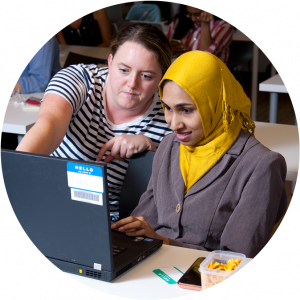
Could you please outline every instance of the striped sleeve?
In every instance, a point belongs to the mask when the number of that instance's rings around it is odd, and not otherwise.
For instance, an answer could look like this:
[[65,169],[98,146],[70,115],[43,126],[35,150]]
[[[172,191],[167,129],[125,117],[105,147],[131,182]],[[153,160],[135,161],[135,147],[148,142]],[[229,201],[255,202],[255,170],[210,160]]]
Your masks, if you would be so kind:
[[229,46],[231,44],[233,35],[233,26],[222,20],[223,21],[218,21],[214,23],[211,32],[212,37],[214,40],[213,44],[207,49],[205,51],[213,54],[216,54],[222,52],[224,48]]
[[170,23],[167,30],[167,35],[166,35],[169,41],[170,40],[173,38],[173,37],[175,30],[176,27],[178,22],[178,19],[176,19]]
[[45,92],[45,96],[48,93],[54,93],[62,96],[65,100],[69,102],[72,108],[73,112],[73,116],[75,116],[85,101],[87,96],[87,84],[88,80],[86,78],[87,75],[83,72],[83,68],[79,65],[71,65],[71,66],[58,72],[52,79],[49,84]]

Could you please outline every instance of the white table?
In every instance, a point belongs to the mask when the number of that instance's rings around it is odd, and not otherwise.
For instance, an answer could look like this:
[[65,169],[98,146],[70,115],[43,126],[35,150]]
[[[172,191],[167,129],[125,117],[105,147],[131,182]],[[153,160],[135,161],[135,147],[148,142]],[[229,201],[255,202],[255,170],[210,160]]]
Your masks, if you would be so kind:
[[276,123],[277,121],[278,101],[278,93],[288,93],[288,92],[279,74],[276,75],[263,82],[259,84],[259,91],[271,92],[270,93],[270,114],[269,118],[271,123]]
[[[198,293],[200,292],[180,288],[175,284],[169,284],[153,273],[153,270],[158,269],[163,269],[163,267],[175,267],[184,272],[188,269],[191,264],[199,257],[208,257],[209,252],[186,248],[163,245],[161,249],[139,264],[123,274],[112,282],[110,283],[96,280],[71,274],[67,274],[82,283],[93,288],[109,294],[132,299],[156,299],[173,298]],[[247,258],[247,262],[252,260]]]
[[284,157],[286,162],[287,168],[286,180],[292,181],[292,189],[291,193],[294,195],[299,174],[300,156],[300,145],[299,126],[291,125],[286,125],[269,123],[259,122],[255,122],[256,127],[255,136],[262,144],[273,151],[280,153]]
[[255,122],[256,125],[255,136],[262,144],[273,151],[277,152],[283,155],[286,161],[287,167],[287,171],[286,180],[291,181],[296,181],[298,173],[299,159],[299,141],[298,126],[292,125],[285,125],[268,123],[260,122]]
[[[253,51],[252,68],[251,99],[251,116],[254,121],[256,120],[257,104],[257,92],[258,74],[259,54],[259,49],[255,43],[253,43]],[[240,31],[236,30],[233,35],[233,40],[238,41],[247,41],[252,42],[252,40],[250,39]]]
[[107,59],[110,51],[109,48],[99,47],[82,46],[70,45],[59,45],[60,52],[59,57],[60,65],[63,67],[67,58],[69,52],[72,52],[83,55],[98,58]]
[[[39,106],[29,105],[31,104],[25,104],[24,101],[25,100],[32,96],[39,98],[43,98],[44,93],[38,93],[34,94],[21,94],[14,98],[9,101],[5,115],[2,130],[2,132],[18,134],[18,143],[22,138],[29,130],[35,123],[37,119],[39,111]],[[18,101],[19,103],[14,103]],[[23,102],[23,105],[20,103]]]

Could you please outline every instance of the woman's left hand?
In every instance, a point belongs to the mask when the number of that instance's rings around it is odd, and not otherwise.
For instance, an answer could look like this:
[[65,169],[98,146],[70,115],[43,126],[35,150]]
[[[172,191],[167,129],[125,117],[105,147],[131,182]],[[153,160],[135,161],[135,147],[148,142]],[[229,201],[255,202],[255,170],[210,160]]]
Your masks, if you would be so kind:
[[183,45],[185,44],[180,44],[173,42],[171,42],[171,45],[172,51],[174,54],[183,53],[187,52],[187,48]]
[[108,163],[112,161],[113,159],[117,159],[123,162],[125,158],[129,158],[133,155],[137,153],[144,152],[145,150],[156,151],[156,147],[153,141],[149,138],[143,135],[120,135],[116,136],[104,144],[99,153],[95,161],[100,161],[107,150],[111,150],[111,153],[105,158],[105,162]]
[[17,82],[14,88],[13,92],[22,93],[22,86],[18,83],[20,82]]
[[145,236],[151,238],[157,238],[158,235],[155,232],[144,218],[145,217],[135,217],[131,216],[120,220],[116,222],[111,225],[111,228],[118,231],[123,232],[130,236]]
[[168,239],[158,235],[152,228],[146,220],[142,216],[138,217],[135,217],[132,216],[125,218],[111,224],[111,229],[122,232],[126,233],[129,236],[145,236],[149,238],[151,238],[160,239],[164,241],[164,244],[169,244],[169,240]]
[[208,23],[213,19],[213,15],[207,12],[203,11],[202,12],[200,17],[201,23]]

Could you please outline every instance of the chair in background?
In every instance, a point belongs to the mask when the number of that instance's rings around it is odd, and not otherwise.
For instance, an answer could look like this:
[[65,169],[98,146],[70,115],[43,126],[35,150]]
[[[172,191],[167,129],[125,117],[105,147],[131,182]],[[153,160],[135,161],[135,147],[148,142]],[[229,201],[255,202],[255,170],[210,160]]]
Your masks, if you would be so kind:
[[144,151],[143,153],[135,154],[130,160],[123,184],[120,197],[119,206],[119,215],[120,219],[128,217],[137,205],[141,196],[146,190],[151,176],[152,170],[152,164],[155,152],[151,151]]
[[[230,46],[230,51],[229,60],[228,58],[227,66],[241,84],[243,86],[242,81],[238,67],[246,63],[248,64],[248,68],[250,71],[251,67],[250,62],[252,61],[253,57],[253,44],[252,42],[244,41],[232,41],[231,45]],[[238,79],[237,77],[237,72],[239,77]]]
[[154,22],[161,22],[161,15],[159,7],[155,4],[148,4],[142,3],[140,4],[136,4],[131,7],[126,17],[126,20],[147,21]]
[[65,68],[71,65],[76,64],[82,63],[85,64],[93,64],[107,66],[108,63],[106,59],[103,59],[92,57],[87,56],[71,52],[69,52],[69,53],[66,60],[64,65],[63,68]]

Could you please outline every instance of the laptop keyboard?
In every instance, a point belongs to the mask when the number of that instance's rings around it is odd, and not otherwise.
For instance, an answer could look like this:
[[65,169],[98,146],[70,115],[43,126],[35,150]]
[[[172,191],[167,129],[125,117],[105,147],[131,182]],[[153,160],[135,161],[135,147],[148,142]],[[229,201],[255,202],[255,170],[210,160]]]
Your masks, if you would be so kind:
[[127,249],[123,247],[119,247],[115,245],[113,245],[113,256],[115,256],[121,253]]

